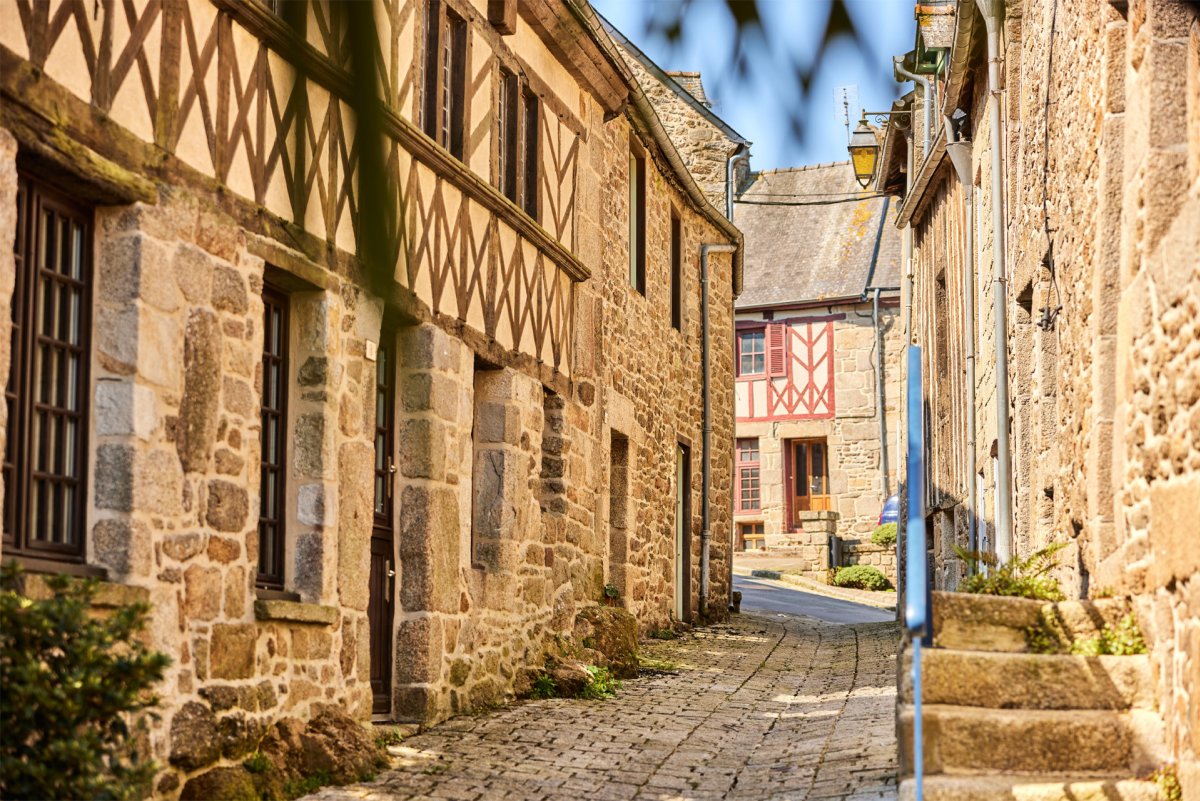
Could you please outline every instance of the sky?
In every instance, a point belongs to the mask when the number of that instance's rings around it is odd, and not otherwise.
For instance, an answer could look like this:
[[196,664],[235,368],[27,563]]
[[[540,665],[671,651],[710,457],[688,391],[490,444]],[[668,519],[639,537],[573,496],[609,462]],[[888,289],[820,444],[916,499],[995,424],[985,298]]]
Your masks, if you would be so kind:
[[[591,0],[593,6],[664,70],[699,71],[715,112],[752,143],[752,169],[759,170],[847,160],[847,137],[836,92],[839,86],[856,85],[859,106],[871,110],[889,110],[892,100],[912,87],[892,80],[891,57],[912,49],[915,39],[914,0],[846,0],[848,11],[863,40],[865,52],[847,38],[835,40],[816,65],[812,62],[829,14],[830,0],[757,0],[765,31],[763,39],[746,43],[748,70],[743,78],[732,70],[735,24],[724,0]],[[650,30],[652,21],[677,15],[682,6],[688,7],[679,38],[674,42]],[[814,77],[807,93],[802,93],[794,65],[811,66]],[[794,110],[803,127],[796,132],[788,109]],[[851,130],[857,121],[856,108],[851,108]]]

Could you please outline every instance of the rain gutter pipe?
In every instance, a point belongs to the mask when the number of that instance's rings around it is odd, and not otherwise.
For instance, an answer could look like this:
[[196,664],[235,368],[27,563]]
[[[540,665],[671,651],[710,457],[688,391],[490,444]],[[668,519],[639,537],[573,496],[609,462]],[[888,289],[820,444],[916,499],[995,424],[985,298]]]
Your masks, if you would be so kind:
[[1012,490],[1009,427],[1009,376],[1007,340],[1005,213],[1003,163],[1003,138],[1001,100],[1002,95],[1000,67],[1000,0],[975,0],[984,19],[987,34],[988,83],[990,124],[992,232],[994,277],[993,292],[995,335],[997,442],[996,532],[995,552],[999,561],[1004,562],[1012,558],[1011,494]]
[[747,160],[750,154],[748,144],[742,142],[727,160],[726,191],[726,218],[732,222],[734,213],[734,184],[735,164],[740,161]]
[[966,408],[967,450],[968,551],[978,551],[977,498],[976,475],[977,471],[976,412],[976,365],[975,302],[975,246],[974,242],[975,206],[973,194],[972,142],[956,138],[951,118],[945,117],[945,128],[948,140],[946,147],[963,191],[966,208],[965,253],[963,263],[963,286],[965,298],[964,335],[966,342],[965,364],[967,397]]
[[923,76],[910,72],[903,67],[903,56],[895,56],[893,59],[895,72],[905,78],[921,85],[924,89],[923,104],[923,110],[924,122],[922,159],[928,156],[932,134],[933,120],[932,89],[930,80]]
[[[713,428],[712,424],[710,339],[711,335],[709,285],[709,253],[737,253],[737,245],[705,243],[701,245],[701,296],[702,318],[701,356],[702,368],[703,425],[702,432],[702,514],[699,612],[702,618],[707,614],[709,588],[711,523],[711,443]],[[726,557],[732,562],[732,549]],[[732,584],[730,590],[732,598]]]

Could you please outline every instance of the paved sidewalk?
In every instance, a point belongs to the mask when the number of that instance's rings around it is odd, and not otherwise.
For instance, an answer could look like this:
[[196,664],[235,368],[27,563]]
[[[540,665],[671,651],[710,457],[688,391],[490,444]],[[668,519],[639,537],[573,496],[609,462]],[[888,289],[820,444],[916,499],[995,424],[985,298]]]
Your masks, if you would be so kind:
[[700,630],[679,640],[646,644],[645,656],[676,663],[676,670],[628,681],[618,696],[604,701],[552,700],[525,702],[488,714],[451,720],[404,742],[405,755],[372,783],[324,790],[308,798],[323,801],[414,801],[418,799],[568,801],[751,799],[895,799],[894,727],[896,628],[894,623],[838,625],[798,616],[756,612],[737,616],[732,624]]

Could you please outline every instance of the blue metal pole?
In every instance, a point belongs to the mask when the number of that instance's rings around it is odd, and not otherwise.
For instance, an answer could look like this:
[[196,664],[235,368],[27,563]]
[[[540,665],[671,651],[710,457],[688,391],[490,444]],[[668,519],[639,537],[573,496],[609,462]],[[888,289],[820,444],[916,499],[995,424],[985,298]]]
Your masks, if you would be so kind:
[[907,349],[907,489],[908,497],[905,542],[906,551],[905,626],[912,644],[912,680],[914,713],[913,736],[913,759],[917,801],[923,801],[923,760],[921,674],[921,639],[929,633],[929,600],[926,549],[925,514],[925,462],[921,348],[910,344]]

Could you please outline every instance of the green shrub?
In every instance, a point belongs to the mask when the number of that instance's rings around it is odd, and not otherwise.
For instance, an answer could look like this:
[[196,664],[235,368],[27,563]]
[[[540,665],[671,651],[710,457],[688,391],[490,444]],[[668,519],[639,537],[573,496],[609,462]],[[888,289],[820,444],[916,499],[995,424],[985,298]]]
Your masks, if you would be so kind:
[[897,523],[886,523],[877,527],[873,532],[871,536],[871,542],[876,545],[883,546],[892,546],[896,544],[897,538]]
[[555,697],[557,694],[557,684],[554,678],[548,673],[540,673],[534,680],[531,693],[535,699],[546,699]]
[[89,614],[99,583],[54,576],[44,579],[52,592],[46,599],[31,599],[24,594],[20,569],[8,563],[0,571],[0,674],[4,678],[0,702],[0,797],[12,798],[131,799],[146,796],[156,766],[141,755],[129,721],[136,718],[139,731],[146,723],[133,715],[158,704],[150,688],[161,680],[170,660],[166,655],[150,651],[137,637],[145,624],[150,605],[134,604],[96,615]]
[[1146,653],[1147,648],[1133,614],[1127,614],[1113,627],[1104,626],[1095,637],[1071,643],[1071,653],[1085,656],[1108,655],[1133,655]]
[[601,666],[589,665],[584,668],[590,676],[589,681],[585,684],[580,694],[581,698],[597,700],[614,695],[621,687],[621,682],[613,677],[608,668]]
[[875,567],[867,565],[855,565],[836,569],[832,579],[833,584],[837,586],[876,591],[882,591],[890,588],[891,584],[884,574]]
[[[1065,600],[1059,581],[1048,574],[1056,565],[1058,551],[1065,547],[1067,543],[1055,543],[1037,551],[1023,559],[1015,557],[1010,561],[1000,565],[993,554],[967,551],[956,545],[954,549],[959,558],[966,562],[972,574],[966,577],[959,586],[960,591],[971,593],[1025,598],[1055,602]],[[986,576],[978,569],[982,565],[989,567]]]

